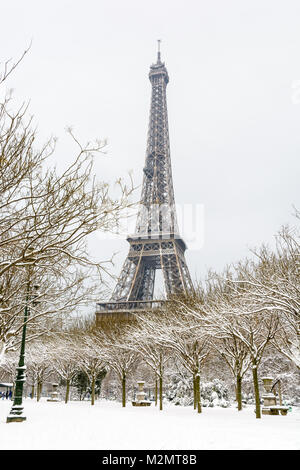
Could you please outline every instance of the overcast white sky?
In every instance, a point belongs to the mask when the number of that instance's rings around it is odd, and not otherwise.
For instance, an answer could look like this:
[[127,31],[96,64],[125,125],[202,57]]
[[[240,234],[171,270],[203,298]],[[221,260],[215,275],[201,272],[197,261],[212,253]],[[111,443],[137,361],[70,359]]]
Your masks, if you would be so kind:
[[[72,125],[80,139],[108,138],[107,156],[100,158],[96,166],[97,178],[107,180],[126,175],[133,168],[135,183],[141,184],[145,154],[151,86],[148,77],[149,66],[156,58],[156,39],[162,39],[162,57],[169,71],[168,100],[171,152],[176,202],[180,204],[203,204],[205,213],[204,226],[204,243],[201,249],[187,250],[186,257],[193,278],[203,278],[208,267],[220,270],[227,264],[247,255],[249,248],[265,242],[272,244],[274,235],[281,225],[294,222],[292,204],[299,206],[300,132],[300,2],[285,0],[150,0],[75,0],[21,1],[1,2],[1,62],[10,57],[17,58],[32,39],[31,50],[10,80],[9,86],[14,88],[17,100],[30,100],[30,110],[35,116],[41,140],[53,134],[59,137],[56,158],[60,165],[70,162],[76,150],[63,131],[67,125]],[[114,271],[118,273],[129,248],[125,240],[101,240],[94,236],[90,248],[97,259],[107,259],[112,251],[119,251]]]

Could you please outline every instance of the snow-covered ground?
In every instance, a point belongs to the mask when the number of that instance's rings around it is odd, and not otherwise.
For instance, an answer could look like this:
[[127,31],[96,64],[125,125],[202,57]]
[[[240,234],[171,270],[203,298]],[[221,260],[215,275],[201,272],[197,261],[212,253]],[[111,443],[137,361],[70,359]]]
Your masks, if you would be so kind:
[[192,449],[196,450],[209,449],[300,449],[300,408],[295,408],[285,416],[263,416],[261,420],[255,418],[253,405],[239,412],[234,408],[204,408],[203,413],[199,415],[190,407],[178,407],[168,404],[161,413],[153,404],[146,408],[134,408],[129,402],[124,410],[118,402],[99,401],[92,407],[89,402],[51,403],[43,399],[38,403],[27,398],[24,403],[27,421],[20,423],[6,423],[6,417],[13,403],[6,400],[0,400],[0,449],[95,449],[107,450],[120,449],[124,450],[151,449],[159,450]]

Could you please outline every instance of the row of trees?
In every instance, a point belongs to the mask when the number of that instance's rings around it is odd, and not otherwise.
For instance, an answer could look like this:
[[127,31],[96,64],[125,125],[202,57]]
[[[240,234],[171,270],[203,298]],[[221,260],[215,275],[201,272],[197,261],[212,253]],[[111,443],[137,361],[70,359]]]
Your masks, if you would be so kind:
[[[80,321],[71,328],[46,338],[39,338],[28,345],[27,350],[27,383],[31,385],[31,397],[36,393],[37,401],[40,399],[43,383],[58,379],[65,387],[65,403],[69,401],[71,384],[87,389],[87,385],[91,393],[91,404],[95,405],[95,397],[99,383],[108,371],[114,371],[120,383],[122,390],[122,405],[126,406],[126,382],[127,376],[138,364],[138,355],[133,351],[118,345],[123,329],[116,325],[110,325],[110,329],[104,332],[98,329],[93,321]],[[8,354],[5,361],[0,368],[0,375],[14,381],[17,361],[15,354]]]
[[193,377],[194,389],[194,405],[201,413],[200,378],[203,364],[214,353],[218,354],[228,366],[236,382],[236,396],[239,410],[242,410],[242,380],[248,369],[252,370],[256,409],[256,417],[261,418],[258,370],[267,349],[272,347],[292,361],[298,370],[300,369],[300,256],[299,234],[296,229],[289,229],[285,227],[278,233],[276,250],[272,251],[264,246],[254,253],[255,257],[239,263],[221,274],[211,272],[204,286],[199,286],[194,297],[175,298],[167,302],[164,309],[156,313],[139,315],[139,323],[147,340],[152,346],[157,345],[158,350],[170,351],[180,358],[182,364]]
[[[195,295],[170,299],[162,309],[136,316],[136,322],[127,327],[119,341],[118,348],[137,353],[152,370],[159,382],[160,408],[162,410],[162,394],[165,365],[176,358],[192,377],[194,388],[194,408],[201,413],[200,379],[203,365],[217,354],[228,367],[235,381],[236,397],[239,411],[242,409],[242,382],[247,371],[251,370],[253,381],[257,418],[261,417],[258,369],[268,349],[277,350],[279,354],[288,358],[299,371],[300,367],[300,258],[299,230],[283,227],[276,237],[276,247],[274,251],[264,246],[253,252],[253,257],[237,264],[221,274],[210,273],[205,284],[198,286]],[[299,214],[296,210],[295,217],[299,221]]]
[[126,380],[142,363],[151,371],[155,388],[156,402],[159,395],[159,408],[163,410],[163,394],[165,387],[165,374],[171,370],[176,374],[183,376],[182,370],[191,377],[194,391],[194,407],[199,414],[202,410],[200,384],[203,370],[210,362],[218,360],[221,367],[227,366],[234,381],[238,411],[242,409],[242,385],[244,377],[251,371],[255,398],[256,417],[260,418],[259,368],[269,351],[278,355],[279,361],[286,357],[299,372],[300,367],[299,292],[300,287],[299,266],[299,244],[296,230],[284,228],[278,233],[276,250],[272,251],[263,246],[251,260],[246,260],[220,274],[210,273],[205,284],[198,286],[194,295],[178,296],[168,300],[162,308],[136,315],[130,322],[105,322],[97,326],[93,320],[78,322],[43,344],[43,354],[39,350],[41,343],[32,343],[32,350],[37,357],[46,359],[48,369],[56,372],[66,384],[66,402],[68,401],[70,384],[80,369],[88,377],[91,388],[91,403],[95,403],[95,386],[97,378],[102,371],[114,371],[122,390],[122,405],[126,406]]

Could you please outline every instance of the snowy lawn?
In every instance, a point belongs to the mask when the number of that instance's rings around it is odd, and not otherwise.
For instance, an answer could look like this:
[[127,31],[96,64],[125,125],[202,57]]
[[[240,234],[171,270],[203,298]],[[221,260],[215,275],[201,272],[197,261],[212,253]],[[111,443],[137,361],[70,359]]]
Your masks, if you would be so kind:
[[300,449],[300,408],[295,408],[285,416],[263,416],[259,421],[255,418],[253,405],[239,412],[234,408],[204,408],[202,414],[198,415],[192,408],[169,405],[161,412],[152,403],[151,407],[135,408],[129,402],[124,410],[118,402],[99,401],[92,407],[89,402],[51,403],[43,399],[38,403],[27,398],[24,403],[27,422],[6,424],[6,417],[11,407],[12,402],[0,399],[0,449],[84,449],[107,450],[120,449],[124,450],[151,449],[159,450],[192,449],[196,450],[209,449]]

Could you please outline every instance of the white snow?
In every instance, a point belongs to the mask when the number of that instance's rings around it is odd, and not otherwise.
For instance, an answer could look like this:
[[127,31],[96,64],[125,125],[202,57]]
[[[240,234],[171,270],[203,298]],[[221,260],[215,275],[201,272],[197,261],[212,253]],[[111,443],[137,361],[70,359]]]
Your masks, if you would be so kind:
[[235,407],[227,408],[204,408],[202,414],[198,414],[190,407],[181,407],[167,404],[162,412],[153,404],[149,407],[133,407],[129,402],[124,410],[119,403],[102,400],[91,406],[89,402],[50,403],[44,397],[38,404],[35,400],[25,399],[24,406],[27,421],[20,423],[6,423],[6,418],[11,408],[12,402],[7,400],[0,400],[0,449],[99,449],[103,450],[124,449],[132,450],[145,449],[165,450],[186,449],[198,450],[205,449],[300,449],[300,408],[295,408],[285,416],[270,416],[262,415],[262,419],[255,419],[254,406],[249,406],[239,413]]

